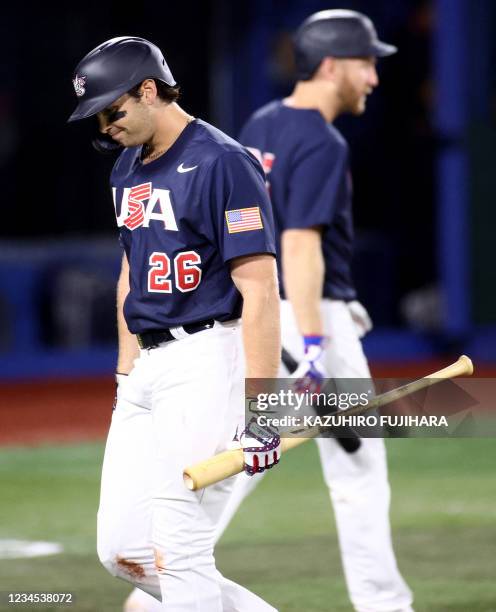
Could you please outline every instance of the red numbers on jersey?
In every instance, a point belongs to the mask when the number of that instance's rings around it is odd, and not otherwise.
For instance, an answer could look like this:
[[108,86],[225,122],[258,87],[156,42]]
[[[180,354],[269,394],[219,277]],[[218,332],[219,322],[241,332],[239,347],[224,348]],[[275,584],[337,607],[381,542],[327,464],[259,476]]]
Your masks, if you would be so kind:
[[[175,281],[175,287],[183,293],[195,290],[201,282],[202,270],[197,264],[201,264],[201,259],[198,253],[194,251],[184,251],[175,256],[173,264]],[[150,255],[149,261],[150,269],[148,273],[148,291],[159,293],[172,293],[173,288],[172,282],[169,278],[171,271],[171,264],[170,259],[166,253],[160,252],[155,252]]]
[[186,251],[177,255],[174,260],[174,266],[177,288],[182,292],[187,292],[196,289],[200,283],[201,279],[202,271],[196,264],[201,263],[201,258],[195,251]]
[[149,262],[151,268],[148,273],[148,291],[153,292],[168,293],[172,293],[172,283],[168,278],[170,274],[170,260],[166,253],[160,252],[155,252],[150,255]]

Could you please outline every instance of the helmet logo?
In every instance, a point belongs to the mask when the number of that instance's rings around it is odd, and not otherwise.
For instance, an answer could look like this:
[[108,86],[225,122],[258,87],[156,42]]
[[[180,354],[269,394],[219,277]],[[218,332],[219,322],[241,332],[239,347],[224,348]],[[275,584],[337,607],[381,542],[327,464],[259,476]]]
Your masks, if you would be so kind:
[[84,76],[79,76],[77,74],[73,80],[73,83],[76,95],[80,97],[84,95],[86,90],[85,90],[84,86],[86,81],[86,77]]

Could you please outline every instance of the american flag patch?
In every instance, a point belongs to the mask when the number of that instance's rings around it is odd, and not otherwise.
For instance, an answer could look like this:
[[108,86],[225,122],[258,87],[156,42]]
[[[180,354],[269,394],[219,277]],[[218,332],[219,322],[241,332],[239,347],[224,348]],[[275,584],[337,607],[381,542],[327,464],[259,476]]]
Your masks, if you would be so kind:
[[226,211],[226,220],[229,233],[234,233],[252,230],[264,229],[260,213],[260,208],[256,205],[255,207]]

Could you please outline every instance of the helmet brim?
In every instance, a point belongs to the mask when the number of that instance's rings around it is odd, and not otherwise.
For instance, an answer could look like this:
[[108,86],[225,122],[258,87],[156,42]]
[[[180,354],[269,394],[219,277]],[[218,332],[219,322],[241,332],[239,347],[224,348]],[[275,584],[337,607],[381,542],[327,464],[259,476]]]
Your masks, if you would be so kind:
[[67,121],[68,123],[88,118],[103,110],[123,95],[128,90],[127,86],[124,87],[122,92],[117,92],[113,91],[103,95],[86,100],[81,100]]
[[372,51],[371,55],[377,57],[386,57],[395,54],[398,50],[396,46],[385,43],[381,41],[375,41],[372,46]]

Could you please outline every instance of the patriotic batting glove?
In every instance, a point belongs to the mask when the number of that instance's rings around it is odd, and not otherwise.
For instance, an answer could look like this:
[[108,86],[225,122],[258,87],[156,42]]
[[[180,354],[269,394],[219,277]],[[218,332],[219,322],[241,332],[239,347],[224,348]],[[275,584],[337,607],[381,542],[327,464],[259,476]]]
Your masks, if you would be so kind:
[[277,428],[266,425],[262,427],[257,422],[257,418],[253,417],[249,422],[246,428],[242,433],[240,437],[240,443],[244,453],[244,469],[247,474],[251,476],[271,468],[279,462],[281,454],[281,441]]
[[319,335],[304,336],[305,354],[297,369],[293,373],[291,377],[296,379],[294,386],[296,393],[302,393],[306,391],[313,393],[319,393],[321,390],[328,375],[322,362],[324,348],[326,347],[327,338]]

